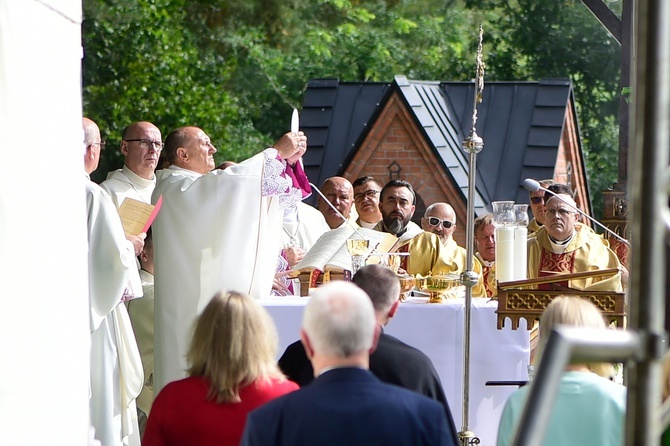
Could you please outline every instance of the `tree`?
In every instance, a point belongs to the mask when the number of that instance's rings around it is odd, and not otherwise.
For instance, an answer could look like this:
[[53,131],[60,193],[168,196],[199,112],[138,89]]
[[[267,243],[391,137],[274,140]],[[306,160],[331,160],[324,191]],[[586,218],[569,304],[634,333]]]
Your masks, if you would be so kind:
[[205,129],[213,140],[232,149],[224,150],[222,157],[233,158],[250,152],[250,146],[263,139],[248,122],[231,95],[222,86],[231,76],[235,64],[215,52],[200,48],[197,36],[185,25],[185,0],[122,0],[109,5],[102,1],[87,1],[84,5],[85,19],[83,25],[84,51],[83,79],[84,89],[84,113],[98,123],[110,144],[98,170],[97,180],[104,179],[105,172],[121,165],[121,154],[114,149],[118,148],[123,128],[135,120],[147,120],[154,123],[166,133],[179,126],[196,125]]
[[[218,162],[228,159],[238,161],[262,149],[288,130],[291,108],[299,108],[309,79],[331,77],[346,81],[389,81],[400,73],[414,79],[445,80],[471,80],[478,25],[484,24],[487,80],[535,80],[548,77],[569,77],[573,79],[593,201],[601,204],[601,190],[611,185],[616,177],[619,47],[579,0],[470,0],[466,1],[354,0],[142,0],[84,0],[84,105],[85,113],[100,123],[115,148],[123,127],[136,119],[151,120],[166,133],[178,126],[190,124],[202,127],[220,149],[216,156]],[[102,170],[120,165],[120,155],[107,152]]]
[[491,30],[487,37],[487,66],[489,79],[507,80],[511,79],[528,80],[556,77],[569,77],[573,80],[582,140],[592,200],[596,215],[602,214],[602,190],[610,188],[617,178],[618,134],[618,109],[620,73],[620,47],[583,4],[580,0],[517,0],[512,2],[500,0],[472,0],[467,2],[469,8],[482,11],[486,7],[490,8],[485,16]]

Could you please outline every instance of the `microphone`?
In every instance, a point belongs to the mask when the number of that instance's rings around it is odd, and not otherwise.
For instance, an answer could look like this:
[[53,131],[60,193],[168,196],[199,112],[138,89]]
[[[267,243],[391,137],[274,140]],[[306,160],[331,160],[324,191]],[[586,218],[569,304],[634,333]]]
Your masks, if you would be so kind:
[[550,192],[546,189],[543,189],[538,181],[528,178],[524,180],[522,184],[524,188],[525,189],[530,192],[535,192],[541,189],[546,190],[544,191]]
[[557,194],[552,191],[542,187],[538,181],[528,178],[522,182],[522,186],[529,192],[536,192],[541,190],[552,195],[571,207],[577,211],[581,215],[585,217],[625,244],[629,247],[631,246],[629,241],[614,232],[595,219],[590,216],[575,206],[565,200]]

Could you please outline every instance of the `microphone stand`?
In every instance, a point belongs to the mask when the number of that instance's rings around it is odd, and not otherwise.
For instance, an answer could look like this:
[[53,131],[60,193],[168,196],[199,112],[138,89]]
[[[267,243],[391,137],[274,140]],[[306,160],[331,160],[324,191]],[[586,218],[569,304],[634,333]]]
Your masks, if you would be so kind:
[[[350,228],[362,239],[366,239],[364,235],[359,232],[357,227],[350,222],[349,219],[344,217],[339,211],[325,196],[313,183],[309,182],[310,186],[314,189],[327,204],[339,217],[343,219]],[[371,251],[368,257],[375,255],[381,257],[385,255],[388,257],[389,253],[381,253],[377,250],[375,246],[371,246]]]
[[629,247],[631,246],[630,242],[601,223],[587,214],[583,211],[569,202],[565,200],[558,194],[548,189],[541,187],[540,183],[531,179],[527,179],[523,181],[523,187],[530,192],[534,192],[541,190],[552,195],[553,196],[569,206],[581,215],[600,227],[608,233]]
[[365,240],[365,238],[358,230],[349,220],[349,219],[344,217],[341,213],[325,196],[313,183],[309,182],[310,186],[312,187],[335,213],[346,222],[349,227],[353,229],[355,233]]

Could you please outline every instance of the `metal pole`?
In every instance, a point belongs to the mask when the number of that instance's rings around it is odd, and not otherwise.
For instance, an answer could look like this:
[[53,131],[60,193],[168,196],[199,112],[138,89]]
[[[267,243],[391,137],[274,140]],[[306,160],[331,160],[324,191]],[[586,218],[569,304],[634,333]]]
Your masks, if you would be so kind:
[[554,401],[558,392],[562,375],[568,363],[601,362],[623,362],[636,358],[641,348],[640,339],[635,333],[628,331],[587,329],[574,327],[558,326],[552,332],[544,349],[536,377],[531,386],[521,419],[514,436],[514,446],[533,446],[543,444],[546,430],[549,424]]
[[461,275],[461,283],[465,284],[463,363],[462,429],[459,433],[459,440],[462,446],[481,443],[479,439],[473,432],[469,431],[470,350],[470,338],[472,287],[478,282],[479,278],[473,270],[474,240],[474,213],[476,166],[476,154],[483,149],[483,140],[476,134],[477,104],[481,101],[484,84],[484,67],[482,56],[483,29],[480,25],[479,34],[479,41],[476,60],[477,64],[477,73],[473,107],[472,126],[468,138],[463,141],[463,148],[469,155],[468,192],[466,223],[466,265],[465,270]]
[[634,87],[632,91],[634,112],[632,121],[630,165],[632,174],[628,194],[631,198],[631,227],[632,231],[630,305],[630,328],[637,331],[643,340],[643,354],[641,360],[631,365],[628,375],[628,392],[626,426],[626,445],[657,445],[660,428],[661,372],[660,359],[663,348],[665,301],[664,278],[665,274],[663,210],[667,212],[668,196],[664,173],[668,166],[670,106],[670,3],[666,0],[637,0],[634,19],[635,51],[637,62],[634,66]]

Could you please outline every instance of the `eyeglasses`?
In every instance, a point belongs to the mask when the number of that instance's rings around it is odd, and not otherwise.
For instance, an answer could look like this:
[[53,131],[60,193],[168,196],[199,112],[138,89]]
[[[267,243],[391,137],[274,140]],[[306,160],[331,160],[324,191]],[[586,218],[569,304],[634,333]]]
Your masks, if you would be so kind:
[[365,199],[374,199],[376,195],[380,193],[380,191],[374,190],[368,190],[363,192],[355,194],[354,197],[355,202],[361,202]]
[[159,151],[163,149],[164,145],[164,143],[160,141],[154,141],[146,139],[126,139],[123,141],[130,142],[138,142],[140,146],[144,149],[148,149],[152,147],[156,150]]
[[531,197],[530,200],[533,204],[539,204],[544,202],[544,198],[542,197]]
[[97,145],[99,145],[101,150],[105,149],[106,143],[105,141],[101,141],[98,143],[91,143],[90,146]]
[[557,209],[546,209],[546,214],[552,217],[556,216],[558,214],[561,218],[565,218],[569,215],[574,213],[574,212],[567,209],[561,208]]
[[441,224],[446,229],[450,229],[453,225],[454,223],[448,220],[440,220],[439,218],[433,217],[428,217],[428,222],[432,227],[438,226]]

